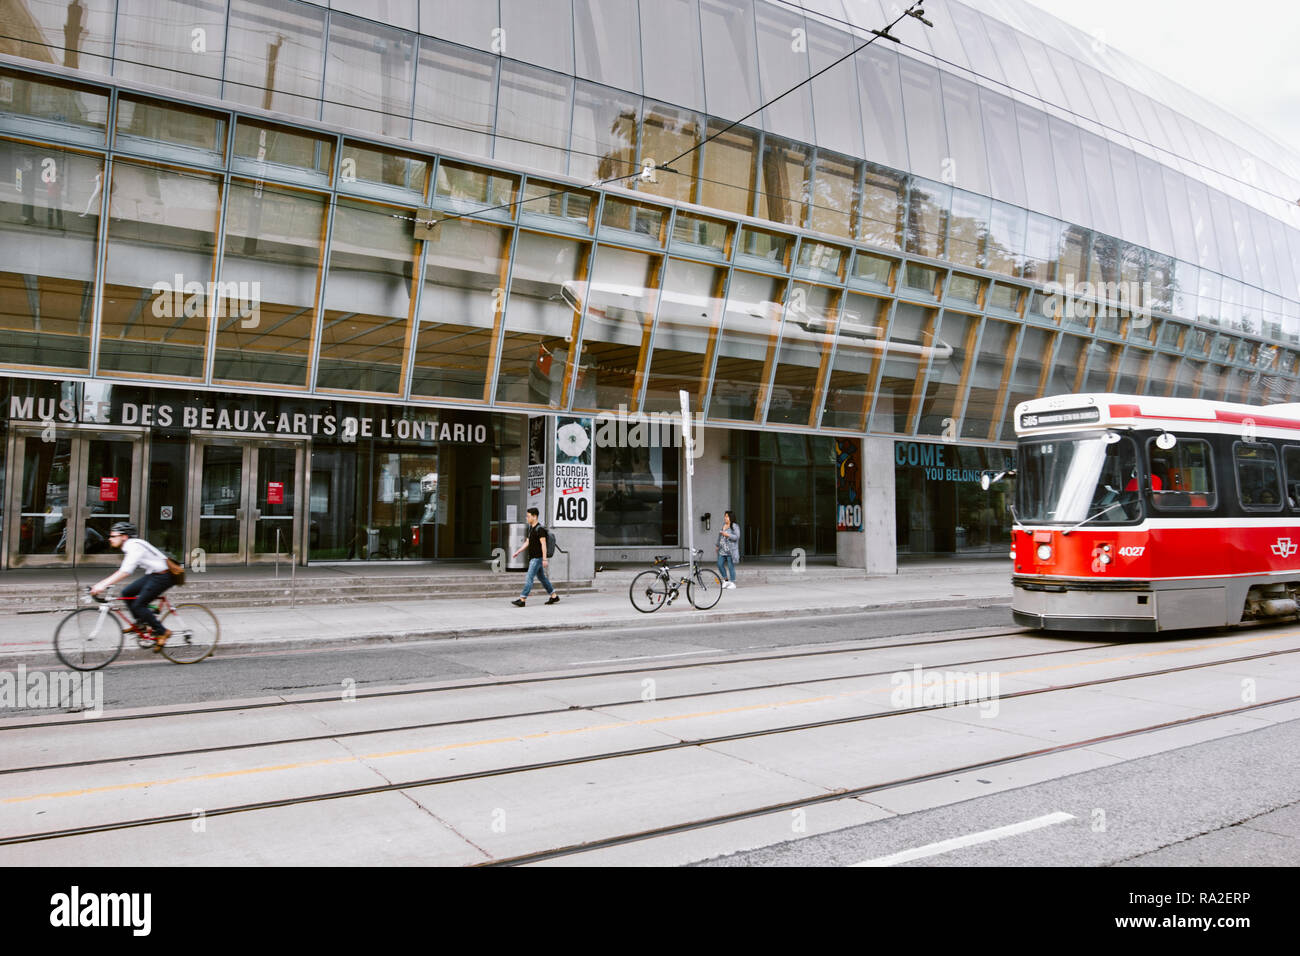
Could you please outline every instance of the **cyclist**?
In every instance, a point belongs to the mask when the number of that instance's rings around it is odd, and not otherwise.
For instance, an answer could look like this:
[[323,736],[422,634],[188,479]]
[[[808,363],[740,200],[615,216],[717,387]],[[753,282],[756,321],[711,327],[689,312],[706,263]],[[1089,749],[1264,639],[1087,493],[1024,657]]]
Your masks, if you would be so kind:
[[149,606],[152,601],[172,586],[173,580],[164,555],[156,548],[139,537],[138,528],[127,522],[117,522],[110,529],[109,542],[111,546],[121,548],[124,556],[119,570],[91,587],[91,595],[98,595],[114,584],[130,576],[138,567],[146,573],[122,589],[121,597],[129,599],[128,607],[137,624],[151,628],[155,637],[154,652],[160,652],[172,632],[165,630]]

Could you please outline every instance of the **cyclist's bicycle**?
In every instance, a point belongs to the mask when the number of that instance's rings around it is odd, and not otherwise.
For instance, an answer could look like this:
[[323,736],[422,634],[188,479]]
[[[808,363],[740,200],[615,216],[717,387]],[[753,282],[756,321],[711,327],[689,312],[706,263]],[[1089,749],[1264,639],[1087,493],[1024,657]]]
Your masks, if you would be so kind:
[[[115,594],[107,598],[91,595],[88,587],[83,592],[83,601],[94,601],[98,605],[75,608],[59,623],[54,636],[54,646],[59,659],[67,666],[82,671],[98,670],[115,660],[123,648],[126,635],[132,634],[141,648],[154,647],[155,639],[147,625],[133,623],[128,613],[125,601]],[[219,639],[219,625],[211,611],[202,605],[191,603],[173,605],[164,594],[151,603],[163,627],[173,633],[159,651],[172,662],[180,664],[195,663],[211,656]]]
[[[685,584],[688,600],[696,609],[707,610],[717,605],[722,593],[722,581],[717,572],[696,563],[693,572],[682,573],[678,581],[674,582],[672,572],[680,568],[691,568],[690,562],[670,566],[668,556],[655,556],[653,569],[641,572],[633,579],[629,593],[631,602],[636,609],[644,613],[651,613],[666,604],[671,604],[679,595],[681,586]],[[704,552],[695,548],[695,555],[702,556]]]

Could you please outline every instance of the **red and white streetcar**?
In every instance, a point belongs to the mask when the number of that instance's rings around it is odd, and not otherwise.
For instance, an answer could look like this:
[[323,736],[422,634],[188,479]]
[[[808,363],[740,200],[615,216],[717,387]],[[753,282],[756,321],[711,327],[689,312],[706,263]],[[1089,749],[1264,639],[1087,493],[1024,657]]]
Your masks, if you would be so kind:
[[1012,541],[1014,618],[1018,624],[1059,630],[1147,632],[1230,625],[1253,620],[1295,618],[1300,611],[1300,404],[1256,406],[1199,400],[1111,394],[1076,394],[1032,400],[1016,406],[1017,486]]

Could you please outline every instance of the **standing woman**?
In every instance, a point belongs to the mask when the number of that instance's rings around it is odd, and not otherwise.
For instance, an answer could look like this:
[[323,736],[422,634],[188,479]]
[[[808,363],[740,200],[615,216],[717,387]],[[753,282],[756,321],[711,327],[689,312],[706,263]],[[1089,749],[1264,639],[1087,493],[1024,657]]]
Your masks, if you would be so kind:
[[724,512],[723,524],[720,530],[716,546],[718,554],[717,561],[719,573],[723,580],[723,588],[736,589],[735,561],[739,560],[739,550],[740,530],[732,512],[728,510]]

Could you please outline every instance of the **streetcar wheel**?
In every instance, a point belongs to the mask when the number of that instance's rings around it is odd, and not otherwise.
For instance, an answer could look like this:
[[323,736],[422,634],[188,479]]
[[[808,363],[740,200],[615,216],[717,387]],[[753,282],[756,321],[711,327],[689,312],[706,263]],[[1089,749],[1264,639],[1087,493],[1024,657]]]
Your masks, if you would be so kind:
[[697,569],[696,579],[689,582],[687,589],[687,596],[692,605],[698,609],[705,610],[712,608],[717,604],[721,597],[722,583],[720,576],[714,571],[710,569]]
[[82,607],[71,613],[61,621],[54,635],[54,646],[58,657],[66,666],[81,671],[88,671],[100,669],[115,660],[124,645],[124,636],[120,621],[112,614],[102,613],[100,609],[92,607]]
[[652,613],[667,602],[669,589],[661,576],[656,571],[648,570],[637,575],[630,586],[629,595],[632,604],[639,611],[645,613]]
[[162,647],[161,653],[174,663],[183,664],[197,663],[212,654],[219,640],[219,624],[210,610],[199,604],[172,605],[171,611],[160,620],[164,628],[172,632],[170,637]]

